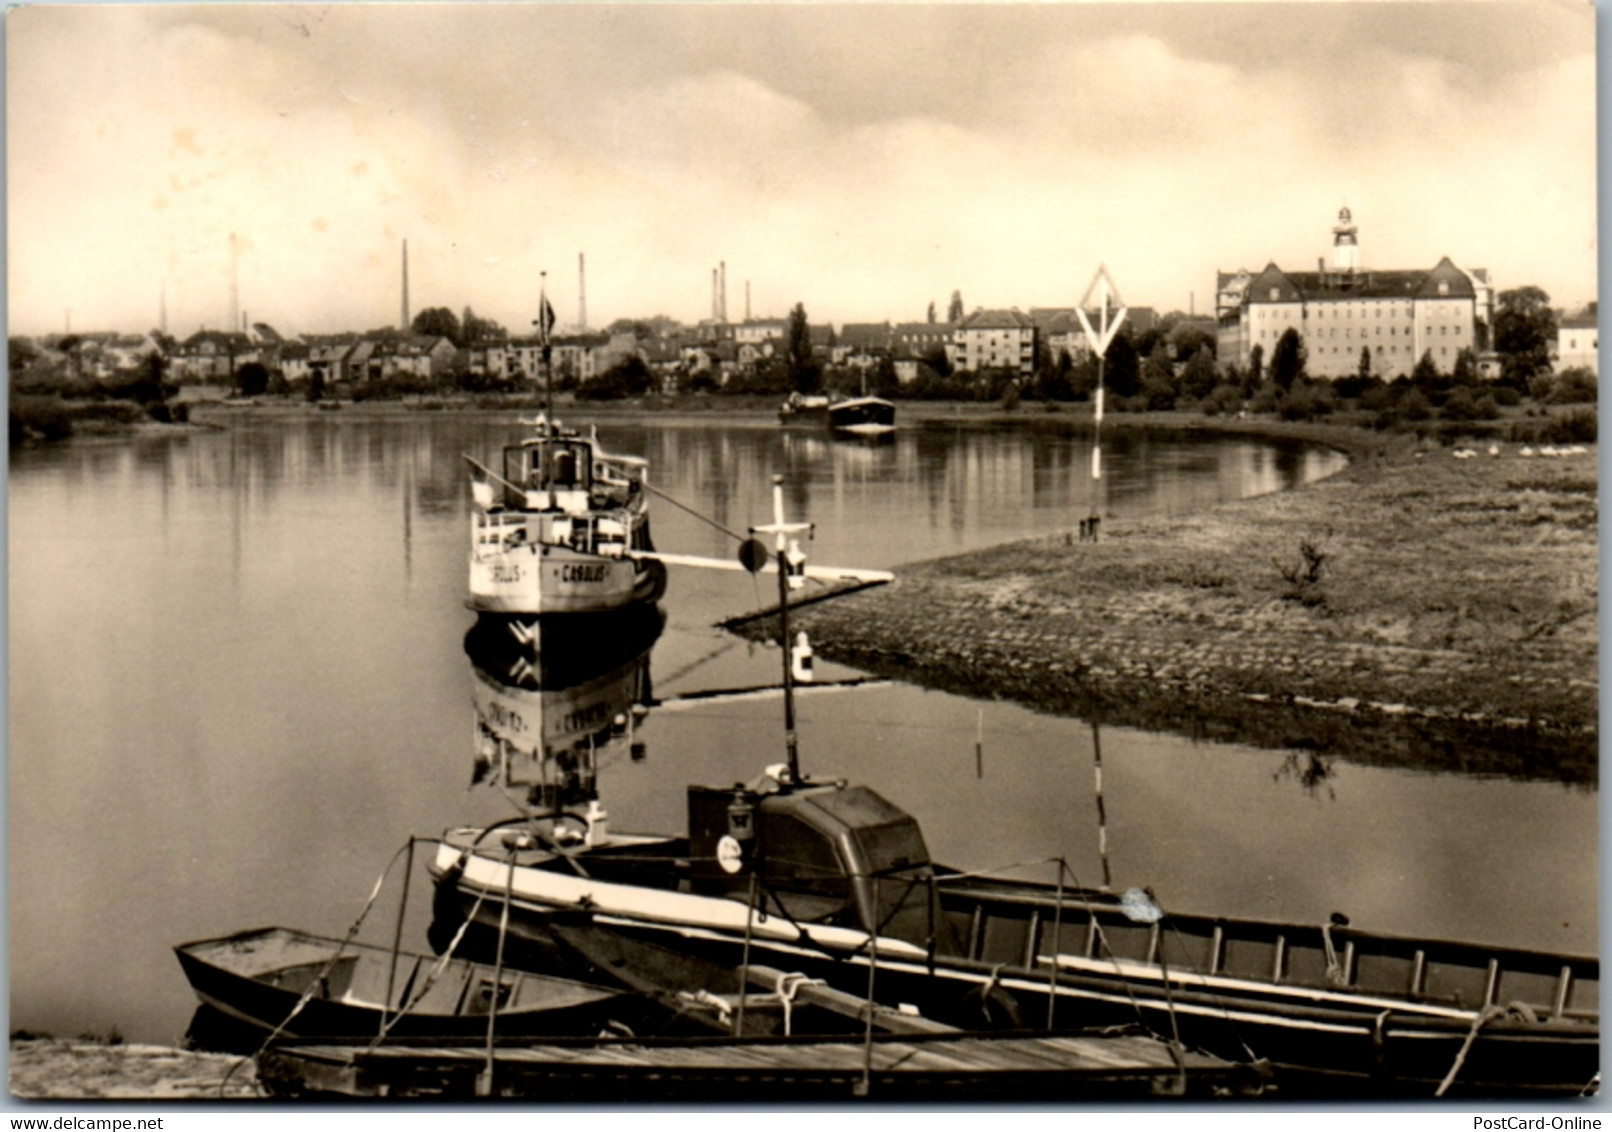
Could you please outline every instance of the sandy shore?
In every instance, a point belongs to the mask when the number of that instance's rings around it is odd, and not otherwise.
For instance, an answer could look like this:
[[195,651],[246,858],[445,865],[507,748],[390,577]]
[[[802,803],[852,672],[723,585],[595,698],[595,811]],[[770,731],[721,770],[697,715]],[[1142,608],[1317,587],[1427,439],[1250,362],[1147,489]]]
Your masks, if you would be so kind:
[[[1453,449],[1346,429],[1285,428],[1271,423],[1259,431],[1334,441],[1354,457],[1349,469],[1323,482],[1182,517],[1106,522],[1100,542],[1081,541],[1077,530],[898,569],[895,583],[811,605],[792,616],[792,628],[807,628],[819,656],[926,685],[1109,722],[1402,765],[1595,783],[1598,729],[1598,467],[1594,446],[1546,457],[1507,442],[1458,459]],[[777,635],[771,618],[735,626],[750,637]]]
[[12,1040],[9,1045],[10,1094],[24,1100],[236,1100],[258,1097],[252,1061],[228,1055],[198,1053],[148,1045],[111,1044],[86,1040],[43,1039]]

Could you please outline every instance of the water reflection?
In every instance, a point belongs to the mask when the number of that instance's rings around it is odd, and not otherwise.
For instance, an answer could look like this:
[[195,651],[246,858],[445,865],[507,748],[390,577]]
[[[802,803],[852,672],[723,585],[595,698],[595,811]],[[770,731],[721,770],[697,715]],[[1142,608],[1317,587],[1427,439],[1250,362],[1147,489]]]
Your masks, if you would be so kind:
[[1288,754],[1273,774],[1273,781],[1295,781],[1307,796],[1318,799],[1324,791],[1327,801],[1336,801],[1336,793],[1332,782],[1336,773],[1333,766],[1333,760],[1320,755],[1314,751],[1307,750]]
[[[679,829],[686,816],[685,783],[745,780],[784,756],[777,694],[714,695],[777,684],[780,653],[719,635],[713,624],[772,603],[770,580],[717,571],[673,570],[661,623],[582,636],[575,650],[484,639],[463,604],[470,521],[461,455],[494,450],[527,434],[511,414],[324,415],[234,422],[228,431],[13,454],[10,486],[10,1002],[15,1025],[70,1034],[117,1025],[134,1040],[176,1041],[194,1005],[168,945],[273,921],[340,935],[402,835],[509,818],[510,799],[484,782],[469,789],[477,702],[520,712],[529,728],[495,737],[513,750],[546,750],[550,784],[566,785],[558,753],[589,744],[615,824],[636,829]],[[1104,792],[1117,883],[1146,882],[1178,906],[1232,915],[1321,918],[1337,907],[1374,928],[1580,950],[1596,945],[1595,791],[1480,777],[1458,743],[1430,775],[1399,768],[1426,763],[1425,739],[1381,731],[1382,763],[1324,777],[1282,741],[1293,733],[1276,707],[1271,751],[1103,725]],[[781,471],[797,484],[789,514],[817,523],[812,560],[883,568],[1073,528],[1086,513],[1090,455],[1081,436],[1055,429],[940,425],[907,429],[872,449],[724,419],[602,421],[606,446],[651,459],[656,486],[733,531],[771,518],[770,476]],[[1087,878],[1098,876],[1091,754],[1082,724],[897,684],[803,695],[799,702],[802,762],[810,774],[854,776],[920,817],[935,857],[969,869],[1062,855]],[[1104,466],[1114,491],[1108,520],[1199,507],[1312,479],[1342,464],[1331,451],[1220,439],[1115,439]],[[656,501],[656,542],[669,551],[732,558],[734,542],[709,524]],[[652,701],[646,672],[622,672],[649,648],[655,676]],[[61,931],[113,915],[117,933]],[[1209,737],[1242,733],[1242,719],[1207,723]],[[818,684],[853,676],[817,659]],[[630,748],[648,737],[652,759],[633,763]],[[537,759],[516,770],[542,789]],[[94,828],[100,837],[62,839],[61,830]],[[1336,796],[1317,806],[1304,784]],[[976,777],[982,729],[987,775]]]
[[471,783],[522,793],[518,803],[542,812],[583,804],[596,798],[600,767],[624,751],[634,761],[642,761],[647,750],[638,732],[652,698],[649,655],[664,626],[664,616],[654,604],[640,604],[625,610],[563,618],[526,618],[482,614],[463,640],[473,670],[474,756]]

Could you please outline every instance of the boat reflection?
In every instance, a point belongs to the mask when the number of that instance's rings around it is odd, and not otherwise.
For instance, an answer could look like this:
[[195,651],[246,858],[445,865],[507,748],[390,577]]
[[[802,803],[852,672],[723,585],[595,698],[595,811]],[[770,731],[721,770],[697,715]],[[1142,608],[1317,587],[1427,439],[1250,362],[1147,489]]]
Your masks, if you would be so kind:
[[617,612],[565,619],[480,616],[463,641],[472,665],[475,745],[472,781],[523,793],[525,805],[544,811],[585,804],[597,797],[597,776],[602,762],[625,751],[635,761],[645,757],[646,749],[638,734],[652,696],[648,656],[664,625],[664,614],[654,605],[641,605]]

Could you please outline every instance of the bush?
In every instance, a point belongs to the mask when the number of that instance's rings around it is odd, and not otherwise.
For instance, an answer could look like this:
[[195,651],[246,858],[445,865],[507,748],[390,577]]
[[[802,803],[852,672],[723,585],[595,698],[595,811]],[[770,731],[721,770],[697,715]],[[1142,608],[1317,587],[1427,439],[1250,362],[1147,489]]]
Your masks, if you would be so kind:
[[1548,443],[1596,443],[1598,431],[1598,414],[1593,410],[1580,409],[1550,419],[1543,430],[1540,439]]
[[1278,407],[1281,397],[1281,389],[1273,382],[1266,382],[1257,389],[1248,403],[1249,410],[1258,413],[1267,413],[1274,412]]
[[1334,406],[1331,388],[1329,384],[1306,382],[1301,379],[1281,398],[1278,411],[1281,419],[1291,421],[1310,421],[1333,412]]
[[1514,443],[1588,444],[1597,442],[1598,428],[1598,416],[1594,410],[1578,409],[1558,416],[1514,421],[1509,429],[1509,440]]
[[61,398],[30,395],[20,395],[12,397],[9,409],[9,437],[13,446],[30,437],[51,441],[64,439],[73,433],[71,416]]
[[1586,367],[1573,367],[1557,376],[1548,396],[1549,404],[1594,404],[1597,399],[1597,380],[1595,374]]
[[1173,381],[1164,378],[1156,377],[1145,381],[1140,396],[1143,400],[1148,411],[1168,411],[1174,407],[1178,391]]

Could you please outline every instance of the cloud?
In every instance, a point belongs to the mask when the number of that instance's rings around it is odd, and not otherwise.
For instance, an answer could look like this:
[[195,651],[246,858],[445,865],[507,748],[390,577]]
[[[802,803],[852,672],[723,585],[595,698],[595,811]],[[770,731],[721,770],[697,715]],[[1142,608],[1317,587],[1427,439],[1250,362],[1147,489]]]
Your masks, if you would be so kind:
[[1594,290],[1594,64],[1587,22],[1550,5],[1321,5],[1220,5],[423,5],[68,7],[19,9],[8,28],[12,312],[18,324],[51,329],[70,305],[77,325],[150,323],[164,277],[176,330],[222,320],[228,288],[228,233],[241,233],[242,304],[295,330],[367,327],[396,319],[399,239],[409,238],[415,305],[471,306],[512,326],[528,322],[541,270],[562,308],[575,300],[575,256],[586,251],[594,319],[662,312],[695,319],[709,310],[709,270],[725,259],[733,293],[751,279],[756,313],[781,314],[797,301],[832,321],[914,317],[958,287],[972,306],[1072,302],[1099,260],[1107,260],[1129,299],[1169,308],[1208,294],[1215,269],[1277,261],[1303,268],[1325,251],[1337,205],[1355,207],[1367,260],[1388,268],[1429,265],[1442,255],[1492,268],[1502,282],[1535,281],[1570,302]]

